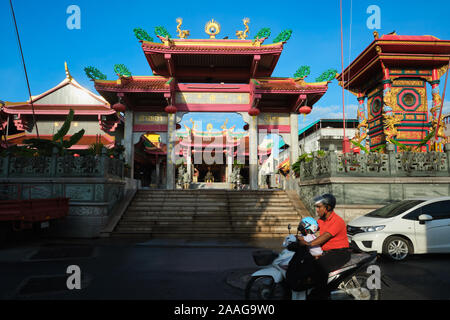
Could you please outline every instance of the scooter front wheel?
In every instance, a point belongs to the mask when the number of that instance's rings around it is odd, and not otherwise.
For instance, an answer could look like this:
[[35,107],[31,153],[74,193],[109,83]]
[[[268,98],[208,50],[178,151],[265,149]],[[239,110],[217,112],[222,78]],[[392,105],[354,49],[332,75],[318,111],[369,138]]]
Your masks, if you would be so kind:
[[276,283],[272,277],[268,276],[257,276],[251,278],[247,284],[245,291],[245,300],[281,300],[286,298],[286,291],[282,283]]

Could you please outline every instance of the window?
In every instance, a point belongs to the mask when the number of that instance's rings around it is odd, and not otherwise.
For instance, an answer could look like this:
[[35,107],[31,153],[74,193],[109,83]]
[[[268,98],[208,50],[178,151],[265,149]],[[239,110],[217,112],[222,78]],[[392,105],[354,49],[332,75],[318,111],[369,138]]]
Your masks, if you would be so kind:
[[366,216],[370,217],[374,217],[387,218],[393,217],[405,212],[406,211],[423,202],[422,200],[403,200],[405,201],[396,202],[380,208],[367,214]]
[[429,204],[423,207],[422,208],[422,214],[426,214],[431,216],[435,219],[450,219],[450,200],[446,200],[444,201],[440,201]]
[[418,218],[422,213],[422,207],[419,208],[414,210],[403,217],[403,219],[412,220],[418,220]]

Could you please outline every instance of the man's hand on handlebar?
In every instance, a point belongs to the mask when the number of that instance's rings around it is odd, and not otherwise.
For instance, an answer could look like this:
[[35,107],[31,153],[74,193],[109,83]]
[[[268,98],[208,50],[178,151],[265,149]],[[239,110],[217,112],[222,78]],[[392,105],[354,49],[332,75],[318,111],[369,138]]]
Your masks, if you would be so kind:
[[304,238],[300,236],[296,236],[297,240],[298,240],[298,244],[304,246],[310,246],[310,243],[304,240]]

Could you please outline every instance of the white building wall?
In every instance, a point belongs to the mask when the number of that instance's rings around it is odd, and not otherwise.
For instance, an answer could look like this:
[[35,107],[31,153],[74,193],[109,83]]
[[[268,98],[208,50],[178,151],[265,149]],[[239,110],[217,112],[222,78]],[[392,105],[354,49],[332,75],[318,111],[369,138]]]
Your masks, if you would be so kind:
[[[300,153],[309,153],[320,150],[328,150],[330,144],[334,144],[337,150],[342,150],[343,130],[342,128],[322,128],[304,138],[300,137],[299,143],[301,151]],[[353,138],[355,134],[357,129],[353,128],[346,128],[346,135],[349,139]]]

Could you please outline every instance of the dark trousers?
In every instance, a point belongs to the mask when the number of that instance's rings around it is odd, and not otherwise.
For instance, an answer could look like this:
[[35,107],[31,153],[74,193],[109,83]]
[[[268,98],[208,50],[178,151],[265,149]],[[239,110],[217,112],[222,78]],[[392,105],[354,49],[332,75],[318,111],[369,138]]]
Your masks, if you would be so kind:
[[328,275],[329,273],[338,269],[350,260],[351,256],[349,249],[345,248],[346,249],[340,249],[325,251],[321,257],[315,261],[315,270],[314,279],[316,284],[313,291],[311,293],[310,298],[314,300],[325,300],[329,298],[329,293],[327,289]]

